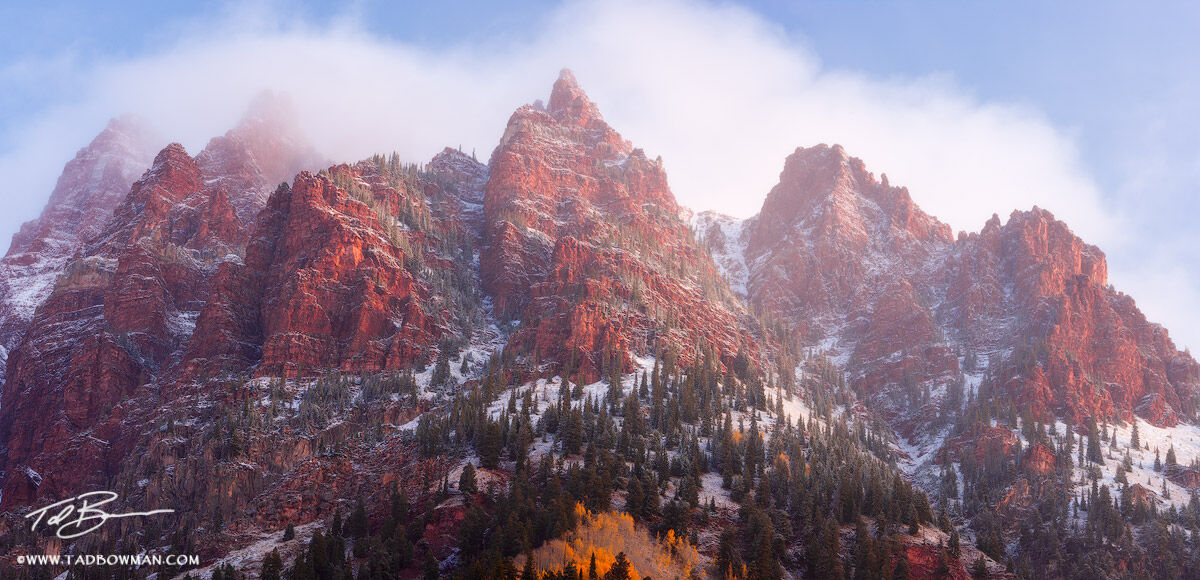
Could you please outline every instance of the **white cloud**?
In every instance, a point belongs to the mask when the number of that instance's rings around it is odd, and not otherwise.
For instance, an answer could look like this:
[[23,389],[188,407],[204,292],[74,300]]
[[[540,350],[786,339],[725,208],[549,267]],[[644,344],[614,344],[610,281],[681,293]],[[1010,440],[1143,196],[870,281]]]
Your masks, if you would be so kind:
[[677,198],[694,209],[713,209],[741,216],[754,214],[794,147],[837,141],[893,183],[907,185],[920,206],[959,229],[977,230],[990,215],[1039,205],[1056,213],[1085,238],[1104,247],[1120,243],[1121,224],[1115,222],[1079,158],[1073,139],[1029,108],[981,100],[946,77],[882,79],[824,68],[818,58],[781,30],[747,10],[727,5],[621,1],[575,2],[560,7],[520,40],[469,40],[449,49],[430,49],[379,38],[363,31],[354,12],[325,27],[298,21],[280,23],[260,5],[183,28],[165,51],[60,73],[75,75],[82,92],[20,126],[7,140],[20,145],[0,154],[0,171],[9,183],[4,199],[9,221],[0,223],[5,241],[20,220],[36,215],[64,162],[114,115],[134,110],[194,153],[235,123],[251,96],[263,89],[289,91],[314,142],[333,160],[357,160],[375,152],[395,150],[412,161],[426,160],[444,146],[462,146],[486,159],[516,106],[547,96],[559,68],[570,67],[613,126],[652,156],[663,156]]
[[76,100],[31,123],[21,150],[0,159],[0,167],[19,165],[31,172],[18,190],[45,192],[59,164],[111,115],[134,110],[195,151],[232,124],[251,95],[266,87],[291,92],[316,143],[334,159],[354,159],[392,148],[415,160],[426,159],[444,145],[462,145],[488,155],[513,108],[545,96],[560,66],[570,66],[609,120],[637,144],[665,159],[677,196],[688,206],[750,216],[777,177],[784,157],[796,146],[838,141],[897,183],[909,185],[922,206],[961,229],[977,229],[990,214],[1040,204],[1061,214],[1091,239],[1103,241],[1112,229],[1099,210],[1097,191],[1080,167],[1072,143],[1032,111],[978,101],[943,79],[881,80],[823,70],[817,58],[749,11],[729,6],[697,5],[668,1],[647,4],[630,2],[574,3],[560,8],[533,37],[501,46],[485,42],[436,52],[372,37],[345,18],[329,30],[296,22],[281,28],[258,8],[240,9],[221,23],[188,28],[174,47],[157,55],[113,62],[85,71],[87,90]]

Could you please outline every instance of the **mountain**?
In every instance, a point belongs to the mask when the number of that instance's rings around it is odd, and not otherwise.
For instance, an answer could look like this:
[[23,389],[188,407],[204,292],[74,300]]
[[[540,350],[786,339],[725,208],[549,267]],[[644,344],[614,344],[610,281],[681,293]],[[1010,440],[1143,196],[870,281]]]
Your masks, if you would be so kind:
[[1076,237],[1064,224],[1042,209],[1013,213],[1005,225],[996,216],[979,232],[952,237],[950,228],[917,208],[906,189],[894,187],[867,172],[862,161],[849,156],[839,145],[798,149],[788,158],[778,184],[769,192],[760,214],[742,223],[710,214],[699,215],[696,224],[731,279],[744,279],[746,300],[784,316],[799,339],[843,360],[853,388],[867,400],[882,393],[893,396],[895,410],[911,409],[922,388],[936,391],[963,379],[1001,394],[1044,423],[1064,415],[1077,425],[1087,418],[1130,421],[1136,413],[1158,426],[1175,426],[1182,416],[1194,423],[1200,372],[1194,359],[1174,346],[1164,328],[1148,322],[1132,299],[1109,286],[1104,253]]
[[245,222],[253,221],[266,202],[269,195],[279,183],[290,180],[300,170],[320,168],[328,163],[308,141],[299,126],[297,114],[289,97],[267,91],[260,94],[254,99],[238,125],[223,135],[212,139],[196,158],[209,188],[216,189],[233,202],[240,219]]
[[[15,568],[14,553],[198,555],[200,566],[116,566],[110,574],[140,577],[346,577],[574,578],[594,566],[597,577],[834,578],[1098,577],[1106,573],[1173,578],[1200,564],[1193,555],[1200,518],[1200,435],[1195,408],[1200,376],[1196,362],[1108,283],[1104,254],[1037,207],[958,235],[837,145],[796,149],[756,216],[744,220],[683,208],[669,187],[666,165],[624,139],[603,117],[569,70],[561,72],[547,102],[518,107],[486,164],[451,148],[418,165],[382,153],[357,162],[326,164],[304,137],[286,96],[259,96],[238,125],[193,157],[178,143],[164,147],[133,177],[135,130],[117,121],[68,165],[50,204],[0,269],[0,298],[30,296],[0,319],[11,339],[0,413],[0,574]],[[173,510],[61,542],[29,528],[29,510],[94,489],[118,493],[112,511]]]
[[[256,168],[259,160],[283,155],[290,166],[311,160],[311,147],[275,146],[281,141],[268,133],[285,125],[264,123],[260,116],[251,116],[224,138],[215,140],[195,160],[177,143],[160,150],[149,169],[134,183],[98,232],[84,240],[57,271],[47,272],[47,295],[38,303],[22,339],[12,347],[0,405],[5,408],[0,427],[6,451],[0,465],[5,471],[3,506],[21,500],[113,475],[114,460],[130,449],[116,437],[123,429],[121,418],[129,411],[121,403],[145,385],[165,382],[189,340],[202,307],[208,299],[211,281],[224,262],[241,260],[249,235],[237,207],[252,208],[265,178]],[[73,182],[81,159],[91,159],[83,154],[67,166],[60,184]],[[47,211],[56,215],[62,205],[53,198]],[[113,125],[96,142],[113,141]],[[251,144],[270,143],[269,151],[257,151]],[[101,189],[104,203],[113,198],[110,189]],[[219,168],[237,168],[235,175],[220,174]],[[253,179],[245,180],[245,168],[254,169]],[[57,475],[34,476],[39,470]]]
[[43,302],[52,290],[55,280],[77,250],[100,231],[136,179],[149,165],[154,153],[152,148],[155,138],[137,118],[127,116],[110,121],[104,130],[66,165],[40,217],[24,224],[13,238],[6,255],[0,262],[0,380],[3,380],[5,362],[10,352],[22,338],[37,306]]
[[[801,349],[831,362],[850,392],[848,404],[873,415],[895,433],[899,468],[965,523],[980,549],[994,559],[1021,558],[1028,574],[1056,577],[1101,574],[1101,559],[1115,559],[1122,568],[1170,576],[1172,563],[1156,569],[1109,550],[1105,541],[1129,532],[1118,523],[1105,532],[1097,529],[1112,518],[1147,528],[1155,510],[1194,510],[1198,468],[1196,426],[1200,373],[1192,355],[1176,347],[1163,327],[1148,321],[1131,298],[1108,284],[1106,257],[1045,210],[1014,211],[1006,223],[993,215],[980,232],[952,235],[949,228],[916,207],[907,191],[876,178],[838,145],[797,149],[786,161],[779,183],[770,191],[759,214],[743,221],[712,213],[698,214],[693,223],[725,275],[752,306],[777,314]],[[1072,526],[1088,530],[1088,540],[1060,540]],[[1060,511],[1074,499],[1075,506],[1093,504],[1090,513]],[[1021,530],[1017,548],[1003,546],[1013,530]],[[1166,548],[1146,541],[1149,555]]]
[[536,354],[593,380],[616,358],[622,372],[633,369],[633,357],[674,350],[688,362],[706,350],[728,364],[742,351],[757,353],[752,321],[721,280],[715,266],[691,237],[685,217],[669,188],[661,160],[650,160],[609,126],[568,70],[555,83],[546,109],[526,105],[515,112],[491,158],[484,208],[486,245],[482,257],[484,287],[494,298],[499,317],[524,321],[509,345],[522,354]]

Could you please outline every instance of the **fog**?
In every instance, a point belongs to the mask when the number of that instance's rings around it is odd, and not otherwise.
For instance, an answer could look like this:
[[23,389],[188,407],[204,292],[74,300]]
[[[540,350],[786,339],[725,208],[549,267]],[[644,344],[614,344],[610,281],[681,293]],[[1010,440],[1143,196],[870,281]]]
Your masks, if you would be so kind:
[[[978,230],[992,214],[1038,206],[1051,210],[1087,240],[1104,248],[1124,245],[1121,220],[1109,209],[1082,163],[1074,139],[1034,110],[1020,105],[982,100],[948,77],[884,78],[825,68],[818,57],[780,29],[742,7],[667,1],[617,2],[574,2],[558,7],[529,32],[501,40],[467,38],[443,48],[412,45],[371,34],[353,11],[331,22],[282,21],[264,4],[228,10],[212,20],[193,23],[164,49],[151,55],[111,58],[83,68],[65,63],[53,74],[69,75],[73,96],[16,124],[10,141],[21,143],[0,156],[0,171],[8,180],[0,226],[3,247],[21,222],[36,217],[64,163],[114,116],[130,111],[148,120],[167,139],[181,142],[193,153],[234,125],[252,96],[266,89],[289,93],[313,144],[331,160],[351,161],[393,150],[409,161],[425,161],[445,146],[460,147],[486,161],[516,106],[547,97],[560,68],[570,67],[611,125],[652,157],[662,155],[676,198],[694,210],[714,210],[742,217],[753,215],[778,177],[785,157],[798,146],[837,142],[895,184],[908,186],[919,206],[960,230]],[[1177,287],[1154,299],[1168,305],[1195,294]]]

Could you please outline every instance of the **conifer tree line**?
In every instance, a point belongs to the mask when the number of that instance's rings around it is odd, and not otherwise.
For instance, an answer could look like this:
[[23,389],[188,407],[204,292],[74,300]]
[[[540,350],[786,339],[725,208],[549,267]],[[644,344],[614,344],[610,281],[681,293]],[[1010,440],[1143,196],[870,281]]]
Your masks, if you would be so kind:
[[[303,367],[266,383],[265,402],[244,392],[235,376],[215,378],[211,385],[232,395],[215,404],[163,422],[160,432],[177,440],[174,480],[154,484],[203,508],[173,520],[172,552],[191,553],[201,533],[215,537],[243,505],[219,497],[187,475],[242,461],[255,440],[280,431],[311,439],[315,458],[339,458],[356,443],[400,442],[421,460],[442,464],[442,472],[418,486],[393,486],[342,504],[299,540],[290,525],[257,574],[268,579],[484,578],[621,579],[638,566],[624,551],[610,563],[595,555],[557,569],[540,569],[534,552],[582,525],[578,510],[625,512],[654,536],[716,546],[711,566],[693,576],[736,579],[815,578],[906,578],[911,575],[908,548],[931,537],[936,577],[985,577],[1001,569],[1020,578],[1189,578],[1200,569],[1200,501],[1193,492],[1182,509],[1161,502],[1172,499],[1166,481],[1183,467],[1173,444],[1155,450],[1156,484],[1134,480],[1130,451],[1117,443],[1117,428],[1128,431],[1129,448],[1150,449],[1136,422],[1120,417],[1087,417],[1075,424],[1052,409],[1037,408],[1013,397],[1004,385],[1031,372],[1041,356],[1038,344],[1018,350],[1005,359],[982,364],[974,351],[962,352],[962,370],[984,377],[970,388],[963,372],[936,386],[911,370],[880,391],[869,390],[822,353],[788,343],[793,331],[767,311],[755,310],[762,329],[782,345],[767,364],[741,350],[729,361],[706,349],[684,363],[671,348],[658,351],[652,367],[629,376],[622,353],[605,351],[599,381],[587,385],[575,359],[543,367],[541,354],[503,350],[486,360],[472,360],[465,350],[484,315],[472,273],[476,239],[434,219],[428,204],[436,184],[422,167],[401,164],[395,154],[328,173],[335,184],[371,208],[410,272],[454,304],[458,327],[444,336],[426,359],[400,371],[352,373],[325,371],[315,378]],[[947,440],[947,448],[919,489],[901,472],[891,425],[860,403],[870,399],[917,414]],[[381,410],[391,404],[420,414],[410,434],[385,423]],[[136,550],[139,544],[106,537],[94,544],[98,552]],[[1034,472],[1025,461],[1034,447],[1052,457],[1045,472]],[[224,562],[211,573],[221,580],[254,576]],[[616,231],[621,247],[646,243],[636,227]],[[146,458],[139,472],[161,473],[162,458]],[[139,485],[132,469],[118,480],[125,493]],[[1114,460],[1121,465],[1110,482],[1099,467]],[[100,577],[81,568],[69,577]],[[791,415],[799,398],[807,414]],[[328,429],[339,422],[355,426],[345,431]],[[462,386],[455,374],[479,378]]]
[[[842,378],[819,356],[810,357],[809,372],[789,390],[801,390],[816,409],[809,417],[785,417],[783,387],[746,363],[723,371],[711,353],[683,367],[666,352],[650,370],[631,376],[610,371],[598,387],[560,378],[557,389],[511,388],[528,378],[516,360],[500,354],[487,361],[478,387],[457,391],[441,413],[424,413],[411,437],[413,448],[427,458],[461,457],[469,459],[457,479],[446,478],[413,497],[395,488],[383,504],[365,497],[343,521],[341,511],[307,541],[307,548],[279,567],[281,579],[391,578],[402,570],[418,570],[427,577],[492,578],[590,578],[589,569],[529,570],[533,557],[519,571],[513,561],[578,526],[576,505],[595,512],[621,510],[658,537],[673,536],[696,544],[716,518],[729,517],[724,497],[734,501],[735,525],[722,528],[713,569],[695,572],[729,578],[782,578],[784,566],[816,578],[890,573],[902,566],[903,538],[934,522],[934,509],[926,497],[873,451],[888,448],[876,429],[835,413],[836,401],[847,396]],[[453,497],[462,504],[462,518],[455,526],[455,558],[438,560],[436,532],[449,516],[437,507]],[[842,546],[841,528],[856,530],[853,546]],[[621,568],[597,570],[596,578],[620,578]],[[408,393],[411,377],[401,373],[396,391]],[[490,476],[481,484],[481,474],[508,473],[500,481]]]

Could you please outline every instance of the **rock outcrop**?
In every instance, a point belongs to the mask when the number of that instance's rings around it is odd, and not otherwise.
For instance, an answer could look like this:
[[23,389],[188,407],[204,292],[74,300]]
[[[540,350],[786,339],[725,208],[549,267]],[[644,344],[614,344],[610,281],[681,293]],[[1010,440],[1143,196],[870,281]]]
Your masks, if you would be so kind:
[[0,383],[4,376],[5,359],[23,337],[36,309],[50,294],[58,277],[77,250],[101,231],[134,182],[149,166],[154,155],[154,138],[148,129],[134,117],[127,116],[112,120],[98,136],[66,165],[40,217],[24,224],[13,238],[6,255],[0,262]]
[[[13,251],[34,251],[66,226],[51,218],[64,214],[85,222],[74,238],[78,246],[56,271],[48,268],[44,274],[51,282],[24,331],[9,353],[8,376],[0,396],[0,438],[7,451],[0,460],[4,506],[27,502],[39,496],[55,497],[112,478],[137,436],[137,420],[129,417],[130,397],[144,389],[159,389],[171,381],[220,270],[241,261],[250,235],[245,213],[253,212],[265,181],[289,167],[310,161],[311,148],[301,145],[280,118],[251,114],[242,124],[194,158],[176,143],[161,150],[143,176],[119,196],[117,192],[135,156],[136,130],[115,122],[67,168],[42,222],[41,235],[19,236]],[[18,277],[7,279],[9,284],[27,284]],[[92,175],[92,181],[75,179],[84,174]],[[276,110],[270,102],[262,110]]]
[[[1189,355],[1177,349],[1161,326],[1148,322],[1132,299],[1109,286],[1104,253],[1079,239],[1066,225],[1041,208],[1014,212],[1005,224],[995,215],[980,231],[952,238],[950,228],[918,209],[905,189],[889,186],[886,176],[878,180],[839,146],[798,149],[787,161],[778,185],[770,191],[760,214],[739,224],[705,215],[699,221],[711,245],[731,279],[745,278],[747,300],[786,317],[800,341],[844,356],[854,389],[889,413],[906,412],[925,390],[936,392],[972,376],[1044,422],[1058,414],[1078,424],[1088,417],[1129,419],[1136,413],[1161,426],[1172,426],[1183,417],[1195,417],[1200,367]],[[729,240],[725,232],[736,232],[739,239]]]
[[[91,452],[73,460],[68,450],[77,445],[87,445],[93,428],[120,424],[122,400],[160,373],[189,337],[194,314],[205,299],[206,279],[214,270],[213,263],[229,252],[239,230],[230,205],[220,194],[211,197],[205,192],[199,167],[180,145],[172,144],[159,153],[149,171],[134,185],[105,228],[57,280],[51,294],[37,310],[26,338],[13,352],[3,394],[0,433],[8,445],[4,468],[7,475],[22,469],[45,473],[37,489],[54,497],[116,467]],[[19,486],[13,477],[5,477],[4,502],[28,500],[32,489]],[[70,468],[54,464],[60,461],[77,462]]]
[[594,379],[614,358],[625,369],[631,368],[631,354],[653,354],[673,349],[688,361],[706,351],[728,362],[741,350],[758,353],[748,318],[707,254],[693,241],[670,188],[660,160],[650,160],[608,125],[568,71],[562,71],[545,109],[526,105],[516,111],[492,157],[484,204],[486,246],[482,258],[483,287],[494,297],[496,312],[503,318],[522,321],[510,344],[523,355],[536,354]]
[[468,228],[458,220],[461,215],[433,218],[426,200],[425,184],[412,175],[370,161],[350,166],[340,165],[318,174],[302,172],[290,186],[281,185],[270,198],[256,226],[244,263],[230,264],[217,275],[215,294],[201,313],[189,356],[191,368],[246,368],[255,364],[258,375],[293,376],[323,372],[332,368],[347,371],[398,369],[429,361],[442,335],[461,324],[457,317],[467,314],[446,296],[435,295],[434,285],[455,278],[466,296],[474,295],[468,268],[472,258],[450,240]]

